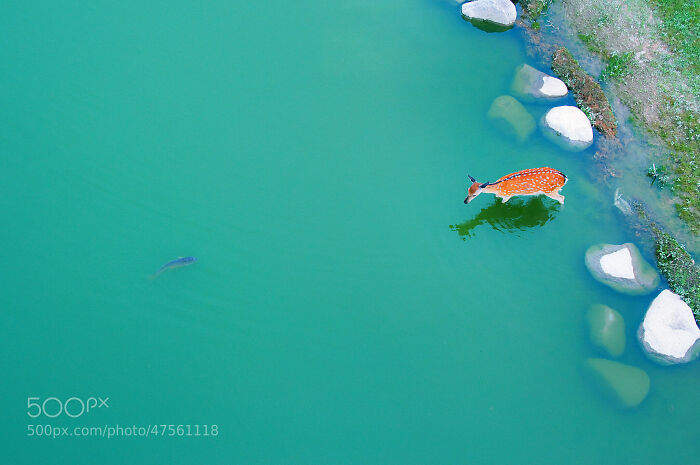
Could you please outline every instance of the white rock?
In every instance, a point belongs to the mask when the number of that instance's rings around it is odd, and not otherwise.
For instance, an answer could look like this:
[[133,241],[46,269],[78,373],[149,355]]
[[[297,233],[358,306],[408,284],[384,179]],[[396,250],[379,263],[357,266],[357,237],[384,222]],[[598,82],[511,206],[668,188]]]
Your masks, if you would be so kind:
[[503,26],[512,26],[516,20],[517,14],[514,4],[509,0],[475,0],[462,5],[462,15],[469,19],[473,19],[486,21]]
[[[655,269],[645,260],[636,246],[632,242],[622,244],[600,244],[589,247],[585,254],[585,264],[595,279],[608,286],[620,292],[635,295],[647,294],[656,290],[660,279]],[[612,257],[603,260],[606,255]]]
[[635,279],[634,268],[633,269],[632,258],[629,249],[625,247],[615,252],[605,255],[600,258],[600,264],[603,271],[608,274],[618,278]]
[[581,110],[574,106],[558,106],[549,110],[545,116],[545,122],[547,126],[555,131],[562,136],[573,142],[588,144],[592,143],[593,137],[592,127],[588,118]]
[[557,78],[549,76],[543,76],[543,83],[539,90],[543,94],[549,97],[562,97],[568,94],[568,89],[564,82]]
[[656,360],[667,364],[688,362],[695,358],[700,350],[700,344],[696,344],[700,336],[700,331],[696,323],[691,309],[678,295],[667,289],[661,292],[654,300],[647,311],[639,330],[640,341],[649,355]]
[[568,89],[564,82],[559,79],[542,72],[527,64],[521,64],[516,70],[511,86],[511,91],[522,99],[532,101],[532,100],[545,99],[549,100],[563,97],[568,94]]

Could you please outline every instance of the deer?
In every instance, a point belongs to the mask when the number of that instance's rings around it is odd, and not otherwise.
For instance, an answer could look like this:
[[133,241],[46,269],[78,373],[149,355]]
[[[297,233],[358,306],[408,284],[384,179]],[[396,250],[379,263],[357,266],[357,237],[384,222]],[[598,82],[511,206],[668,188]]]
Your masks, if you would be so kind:
[[557,201],[563,205],[565,197],[558,193],[569,179],[562,172],[548,167],[521,170],[502,177],[495,182],[478,183],[471,175],[467,175],[472,183],[468,189],[468,195],[463,202],[467,204],[481,193],[489,193],[501,198],[504,204],[512,197],[519,195],[544,195]]

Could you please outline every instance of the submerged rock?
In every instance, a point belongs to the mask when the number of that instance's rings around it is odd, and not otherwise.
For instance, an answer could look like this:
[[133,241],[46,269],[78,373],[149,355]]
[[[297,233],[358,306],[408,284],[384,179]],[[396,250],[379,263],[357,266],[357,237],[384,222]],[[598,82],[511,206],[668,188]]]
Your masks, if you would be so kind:
[[568,89],[564,82],[557,78],[548,75],[526,64],[522,64],[517,70],[511,86],[511,90],[520,97],[526,99],[531,99],[541,98],[550,99],[563,97],[568,94]]
[[507,95],[503,95],[496,98],[493,102],[488,112],[488,117],[494,120],[500,120],[508,124],[508,130],[515,132],[516,137],[521,141],[527,139],[534,131],[536,127],[535,121],[522,104],[512,97]]
[[696,358],[700,352],[700,333],[691,309],[678,295],[667,289],[661,292],[653,301],[647,311],[638,331],[638,336],[643,347],[649,356],[654,360],[663,364],[671,364],[686,363]]
[[624,407],[634,407],[640,404],[644,400],[648,393],[650,386],[650,379],[646,372],[639,368],[608,360],[596,358],[591,358],[586,361],[587,366],[601,385]]
[[490,23],[504,28],[509,28],[513,26],[517,16],[517,12],[513,3],[509,0],[475,0],[462,5],[462,15],[467,19],[473,21]]
[[590,247],[585,253],[585,263],[594,278],[620,292],[631,294],[645,294],[651,292],[659,285],[659,274],[644,260],[636,246],[632,242],[619,245],[607,244],[601,244]]
[[591,145],[593,140],[593,134],[592,127],[588,118],[581,110],[574,106],[558,106],[549,110],[545,115],[542,120],[545,135],[563,147],[567,149],[576,151],[585,149]]
[[624,352],[626,340],[624,329],[624,320],[620,313],[605,305],[598,304],[592,306],[589,310],[587,316],[591,340],[594,345],[604,350],[611,356],[615,357],[619,356]]

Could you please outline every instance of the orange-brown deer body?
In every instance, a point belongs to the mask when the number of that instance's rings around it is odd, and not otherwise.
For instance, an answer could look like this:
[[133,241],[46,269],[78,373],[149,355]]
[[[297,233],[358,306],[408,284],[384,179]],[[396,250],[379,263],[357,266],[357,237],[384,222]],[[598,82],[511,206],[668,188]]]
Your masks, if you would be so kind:
[[558,193],[568,181],[567,177],[561,172],[555,169],[545,167],[541,168],[528,169],[506,175],[502,177],[495,182],[479,183],[473,178],[468,176],[473,183],[468,190],[468,195],[464,201],[465,205],[481,193],[490,193],[502,198],[503,203],[508,201],[512,196],[521,195],[544,195],[558,201],[563,205],[564,197]]

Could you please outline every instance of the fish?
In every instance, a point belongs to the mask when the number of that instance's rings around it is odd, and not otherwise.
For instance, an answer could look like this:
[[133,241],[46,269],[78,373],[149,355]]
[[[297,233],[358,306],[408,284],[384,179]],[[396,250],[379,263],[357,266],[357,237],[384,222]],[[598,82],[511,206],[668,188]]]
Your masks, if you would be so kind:
[[623,197],[621,189],[618,187],[614,194],[614,204],[623,214],[627,215],[631,215],[633,212],[631,207],[629,203]]
[[156,278],[158,276],[163,272],[169,269],[181,267],[190,265],[197,261],[196,257],[189,256],[185,257],[178,257],[178,258],[166,263],[159,269],[153,274],[149,277],[152,279]]

